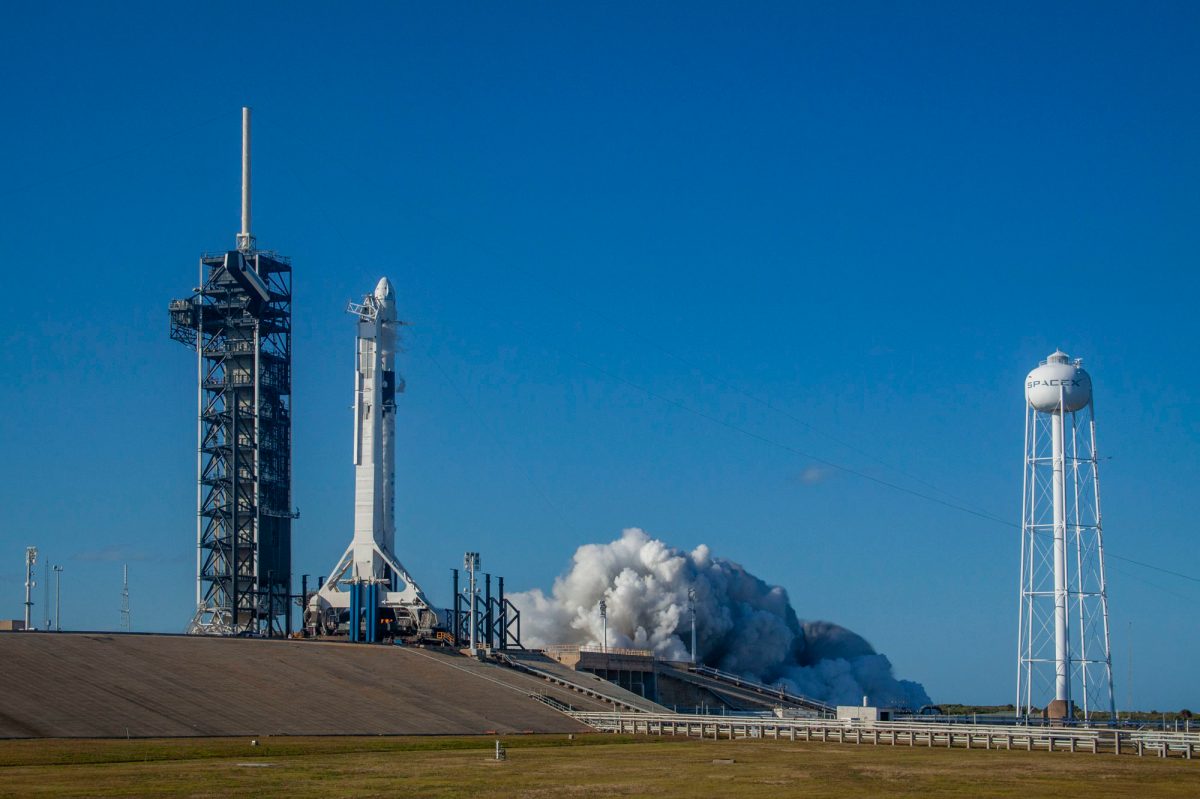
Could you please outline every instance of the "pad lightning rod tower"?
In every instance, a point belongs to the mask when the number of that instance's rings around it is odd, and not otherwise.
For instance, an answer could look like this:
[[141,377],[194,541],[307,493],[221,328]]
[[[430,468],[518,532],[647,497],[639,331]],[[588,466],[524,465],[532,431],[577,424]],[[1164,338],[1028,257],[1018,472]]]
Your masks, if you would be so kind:
[[1055,351],[1026,377],[1026,423],[1022,513],[1016,714],[1029,718],[1039,706],[1049,720],[1090,722],[1097,711],[1115,716],[1094,415],[1091,379],[1078,358],[1073,361],[1062,351]]
[[477,615],[477,601],[478,591],[476,583],[476,576],[481,564],[479,552],[467,552],[464,556],[464,567],[468,573],[469,584],[468,593],[470,598],[469,611],[469,647],[472,652],[476,651],[478,622]]
[[194,634],[233,635],[247,633],[271,636],[288,632],[291,567],[291,522],[296,516],[291,503],[291,374],[292,270],[289,258],[258,248],[251,229],[250,108],[242,108],[241,224],[233,249],[200,257],[200,285],[190,298],[170,301],[171,337],[191,347],[197,354],[197,560],[196,611],[186,630]]

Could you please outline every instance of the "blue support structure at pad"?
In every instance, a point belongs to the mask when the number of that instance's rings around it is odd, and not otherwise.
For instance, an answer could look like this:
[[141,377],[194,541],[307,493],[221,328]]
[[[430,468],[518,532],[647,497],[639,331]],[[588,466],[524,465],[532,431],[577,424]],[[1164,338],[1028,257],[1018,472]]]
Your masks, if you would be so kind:
[[366,632],[365,639],[367,643],[376,643],[378,640],[378,597],[379,585],[374,582],[366,586],[366,606],[365,610],[366,622]]
[[378,643],[381,639],[379,635],[379,610],[381,586],[375,583],[356,583],[349,584],[348,589],[350,607],[349,612],[348,639],[354,643]]
[[360,637],[361,607],[360,585],[356,583],[349,584],[350,604],[348,626],[349,642],[358,642]]

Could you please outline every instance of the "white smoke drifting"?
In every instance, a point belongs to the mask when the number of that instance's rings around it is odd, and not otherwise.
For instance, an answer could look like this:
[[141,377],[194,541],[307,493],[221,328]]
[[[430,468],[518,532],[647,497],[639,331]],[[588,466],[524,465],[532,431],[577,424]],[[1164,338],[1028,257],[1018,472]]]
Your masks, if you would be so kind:
[[522,613],[522,637],[534,646],[558,643],[600,644],[603,632],[598,602],[607,600],[608,646],[649,649],[662,658],[684,661],[690,658],[685,640],[690,641],[689,587],[696,591],[698,660],[704,664],[834,704],[859,704],[865,694],[874,706],[916,708],[931,702],[920,683],[894,678],[890,661],[854,632],[827,622],[800,622],[783,588],[769,585],[732,561],[712,556],[705,544],[688,553],[651,538],[642,529],[630,528],[612,543],[583,545],[576,551],[570,571],[556,579],[550,597],[538,589],[510,596]]

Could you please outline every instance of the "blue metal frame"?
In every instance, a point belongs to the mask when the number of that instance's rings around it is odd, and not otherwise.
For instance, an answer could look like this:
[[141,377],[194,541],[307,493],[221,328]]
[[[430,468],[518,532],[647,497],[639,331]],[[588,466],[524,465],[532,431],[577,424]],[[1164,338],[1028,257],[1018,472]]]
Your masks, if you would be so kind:
[[361,613],[360,612],[360,587],[358,583],[351,583],[349,586],[349,597],[350,603],[348,623],[348,636],[350,642],[359,642]]
[[378,634],[380,586],[375,583],[360,583],[356,582],[349,585],[349,597],[350,601],[348,637],[351,643],[378,643],[380,639]]

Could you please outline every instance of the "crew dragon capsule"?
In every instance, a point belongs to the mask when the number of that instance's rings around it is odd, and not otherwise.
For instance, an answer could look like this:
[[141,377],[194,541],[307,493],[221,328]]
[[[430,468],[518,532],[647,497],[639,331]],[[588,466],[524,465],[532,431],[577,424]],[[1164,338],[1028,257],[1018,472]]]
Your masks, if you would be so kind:
[[396,396],[404,387],[395,370],[397,331],[403,323],[397,320],[395,293],[386,276],[379,281],[373,293],[365,295],[361,303],[350,303],[348,311],[357,317],[357,331],[354,388],[353,461],[355,468],[354,538],[324,584],[308,600],[304,623],[310,635],[347,636],[350,641],[373,642],[394,638],[417,640],[434,637],[442,620],[395,554],[395,444]]

